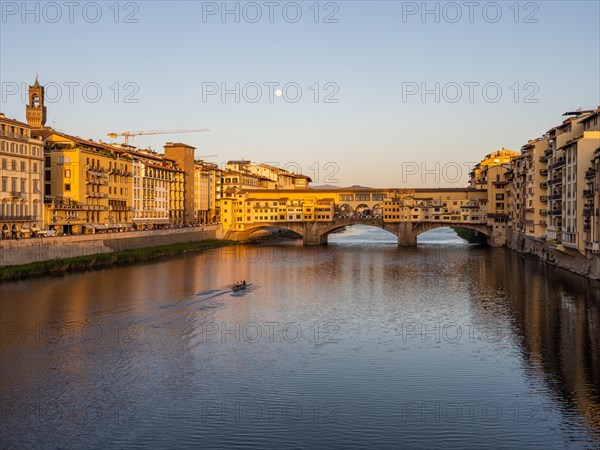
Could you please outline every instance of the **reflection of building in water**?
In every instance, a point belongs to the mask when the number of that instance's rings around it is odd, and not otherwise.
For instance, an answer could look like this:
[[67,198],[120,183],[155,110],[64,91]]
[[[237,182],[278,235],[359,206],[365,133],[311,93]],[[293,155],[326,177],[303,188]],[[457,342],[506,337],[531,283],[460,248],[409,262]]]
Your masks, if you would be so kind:
[[473,297],[484,316],[489,313],[489,308],[504,309],[510,316],[508,323],[514,323],[514,334],[522,337],[523,358],[530,366],[530,371],[542,373],[548,387],[560,398],[561,402],[570,404],[579,411],[593,431],[600,437],[600,324],[597,319],[600,315],[600,290],[584,278],[558,268],[549,267],[538,261],[525,259],[519,255],[497,249],[505,254],[502,259],[495,259],[494,264],[480,265],[481,279],[485,281],[492,299],[495,292],[504,292],[509,304],[491,306],[484,301],[487,297],[481,287],[476,285]]

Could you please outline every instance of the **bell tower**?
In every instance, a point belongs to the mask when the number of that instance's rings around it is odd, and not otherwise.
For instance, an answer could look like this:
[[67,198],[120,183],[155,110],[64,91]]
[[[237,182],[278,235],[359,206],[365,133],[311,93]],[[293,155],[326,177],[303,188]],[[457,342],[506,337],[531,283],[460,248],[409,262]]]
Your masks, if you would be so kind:
[[46,122],[46,108],[44,105],[44,87],[39,85],[37,74],[34,86],[29,85],[28,96],[29,100],[26,109],[26,120],[29,125],[35,128],[43,128]]

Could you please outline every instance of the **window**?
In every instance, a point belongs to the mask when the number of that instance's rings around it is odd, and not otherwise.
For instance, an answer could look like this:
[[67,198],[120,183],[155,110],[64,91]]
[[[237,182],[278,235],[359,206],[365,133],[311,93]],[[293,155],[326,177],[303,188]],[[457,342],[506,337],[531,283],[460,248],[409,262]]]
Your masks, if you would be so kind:
[[69,169],[65,169],[64,172],[64,177],[66,178],[70,178],[71,176],[71,170]]
[[69,183],[67,183],[63,186],[65,187],[65,191],[69,192],[70,190],[71,192],[71,184]]
[[2,177],[2,192],[7,192],[8,178],[6,177]]
[[25,172],[26,170],[26,163],[23,161],[22,160],[20,166],[21,172]]

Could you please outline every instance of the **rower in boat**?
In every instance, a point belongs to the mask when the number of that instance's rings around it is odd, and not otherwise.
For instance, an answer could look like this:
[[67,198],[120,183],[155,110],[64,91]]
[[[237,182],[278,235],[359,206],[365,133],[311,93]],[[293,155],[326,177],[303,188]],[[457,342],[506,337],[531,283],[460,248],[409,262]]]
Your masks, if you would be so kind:
[[235,283],[232,288],[232,290],[236,291],[245,289],[247,287],[253,283],[247,283],[246,280],[243,280],[243,281]]

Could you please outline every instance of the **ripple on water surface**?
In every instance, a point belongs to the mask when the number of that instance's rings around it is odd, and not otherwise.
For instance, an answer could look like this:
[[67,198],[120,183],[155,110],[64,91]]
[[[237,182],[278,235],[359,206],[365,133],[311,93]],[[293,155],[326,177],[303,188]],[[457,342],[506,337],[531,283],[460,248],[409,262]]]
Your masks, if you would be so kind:
[[[600,318],[598,284],[505,250],[468,244],[448,228],[421,234],[418,248],[397,248],[396,237],[377,228],[356,226],[329,236],[330,246],[302,247],[296,243],[221,249],[144,264],[0,285],[2,330],[0,365],[2,448],[64,447],[183,448],[536,448],[596,448],[599,444]],[[243,278],[256,284],[246,292],[233,294],[226,287]]]

